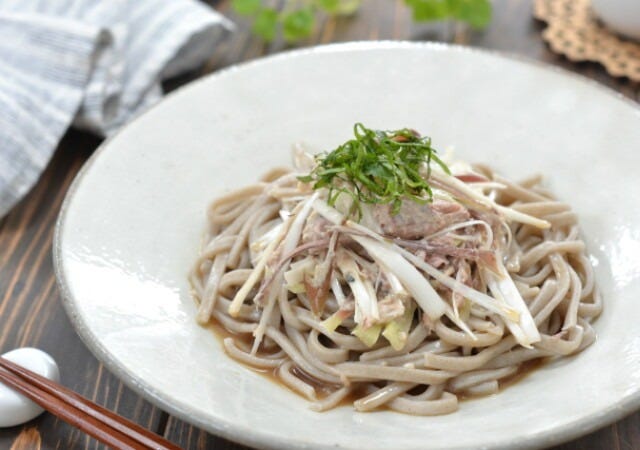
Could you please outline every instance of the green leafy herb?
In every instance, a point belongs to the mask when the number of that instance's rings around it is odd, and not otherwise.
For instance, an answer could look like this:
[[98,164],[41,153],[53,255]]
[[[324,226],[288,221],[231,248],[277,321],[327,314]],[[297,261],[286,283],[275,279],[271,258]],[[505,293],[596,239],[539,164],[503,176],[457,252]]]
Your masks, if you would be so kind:
[[[398,212],[403,200],[408,199],[422,203],[432,200],[432,191],[427,181],[431,162],[437,163],[447,174],[450,170],[437,156],[429,137],[421,137],[416,131],[406,128],[394,131],[384,131],[368,129],[361,122],[354,125],[354,138],[341,145],[329,153],[316,155],[316,166],[309,175],[299,177],[300,182],[313,183],[313,189],[329,188],[329,204],[333,206],[341,193],[352,196],[354,209],[361,215],[360,203],[379,204],[391,204],[393,214]],[[427,177],[421,176],[421,171],[426,165]]]
[[[281,12],[278,8],[269,6],[272,2],[265,0],[232,0],[231,4],[233,9],[240,15],[251,17],[253,21],[252,29],[254,33],[266,41],[272,41],[281,30],[283,38],[290,43],[302,40],[310,36],[314,29],[318,15],[349,15],[355,13],[361,5],[362,0],[306,0],[301,2],[297,0],[286,0]],[[405,4],[411,9],[413,19],[418,22],[445,20],[455,20],[467,23],[472,27],[478,29],[484,28],[490,21],[492,12],[490,0],[404,0]]]
[[468,23],[472,27],[478,29],[484,28],[490,21],[491,17],[491,5],[489,0],[405,0],[405,3],[412,9],[414,21],[428,21],[452,19]]
[[316,0],[316,4],[319,9],[324,11],[330,14],[341,15],[346,15],[353,14],[360,7],[361,0]]
[[255,14],[259,12],[261,8],[261,0],[233,0],[232,5],[233,9],[240,15],[251,15]]
[[412,16],[415,21],[421,22],[444,20],[450,17],[448,2],[440,0],[405,0],[406,4],[412,9]]
[[313,31],[315,19],[313,10],[309,8],[290,11],[284,15],[282,27],[283,27],[283,36],[287,41],[292,42],[309,36]]
[[276,26],[278,22],[278,12],[270,9],[263,9],[257,15],[253,24],[252,29],[254,33],[266,41],[271,41],[275,37],[276,31]]
[[452,4],[451,9],[451,14],[454,18],[467,23],[472,27],[478,29],[484,28],[491,21],[491,5],[489,0],[457,0],[453,2],[449,1]]

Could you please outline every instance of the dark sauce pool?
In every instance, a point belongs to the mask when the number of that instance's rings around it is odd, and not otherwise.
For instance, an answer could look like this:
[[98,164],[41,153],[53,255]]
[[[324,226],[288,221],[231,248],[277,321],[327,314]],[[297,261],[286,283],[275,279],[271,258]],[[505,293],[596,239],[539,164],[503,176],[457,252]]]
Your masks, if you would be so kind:
[[[497,395],[504,390],[519,382],[548,363],[550,358],[541,358],[521,363],[517,371],[513,374],[500,380],[497,394],[480,395],[462,394],[456,394],[460,402],[480,399],[492,395]],[[211,321],[208,326],[219,341],[221,345],[225,338],[230,337],[247,347],[251,347],[254,338],[249,334],[239,334],[231,332],[215,321]],[[318,380],[297,368],[291,369],[295,375],[306,383],[314,387],[316,391],[318,399],[324,398],[333,392],[334,387]],[[298,395],[299,393],[291,389],[281,381],[277,374],[277,369],[264,369],[258,368],[238,362],[253,371],[261,375],[270,381]],[[336,406],[351,406],[353,402],[366,395],[365,386],[358,386]],[[423,391],[425,387],[419,386],[414,389]],[[382,405],[378,410],[383,410],[388,409]],[[421,391],[415,391],[411,394],[419,394]]]

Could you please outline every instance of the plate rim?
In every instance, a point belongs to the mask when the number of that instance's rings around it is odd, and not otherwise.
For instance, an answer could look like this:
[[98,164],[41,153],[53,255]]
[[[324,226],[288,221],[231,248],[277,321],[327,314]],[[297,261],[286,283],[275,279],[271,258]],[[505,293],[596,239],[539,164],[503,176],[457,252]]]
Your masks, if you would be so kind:
[[[118,362],[92,331],[80,314],[77,307],[78,301],[73,296],[66,280],[62,259],[62,235],[69,207],[80,185],[97,160],[109,148],[112,141],[141,118],[164,103],[166,99],[193,88],[203,82],[225,76],[253,67],[317,53],[331,53],[356,50],[361,51],[381,49],[431,49],[480,54],[499,59],[503,58],[517,63],[551,72],[575,80],[627,104],[640,113],[640,105],[617,91],[592,79],[566,69],[510,52],[431,41],[416,42],[403,40],[387,40],[360,41],[327,44],[289,50],[249,60],[226,67],[192,81],[174,90],[103,141],[87,160],[74,178],[66,193],[55,224],[52,249],[54,272],[63,307],[80,339],[89,350],[110,372],[141,397],[167,413],[217,436],[248,446],[273,449],[293,449],[302,446],[309,449],[321,449],[327,447],[298,440],[284,439],[263,430],[242,426],[217,418],[207,421],[190,413],[188,404],[178,404],[165,393],[157,391]],[[540,432],[522,437],[516,442],[496,439],[482,448],[503,449],[520,449],[544,447],[563,443],[609,425],[640,409],[640,389],[609,407],[558,427],[549,432]],[[349,448],[338,444],[339,448]]]

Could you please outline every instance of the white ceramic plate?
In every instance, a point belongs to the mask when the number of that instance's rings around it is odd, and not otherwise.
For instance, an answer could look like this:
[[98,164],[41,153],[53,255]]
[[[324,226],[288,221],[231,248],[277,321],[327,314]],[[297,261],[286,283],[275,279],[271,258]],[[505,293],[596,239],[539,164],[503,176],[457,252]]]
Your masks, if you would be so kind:
[[[365,448],[369,449],[474,448],[517,448],[549,445],[588,432],[640,407],[640,207],[637,172],[640,166],[640,112],[636,106],[591,82],[555,70],[484,52],[435,44],[357,43],[287,53],[228,69],[181,89],[106,142],[87,164],[67,196],[59,222],[55,246],[56,270],[68,312],[82,339],[105,364],[135,390],[165,410],[211,432],[253,446],[276,448]],[[303,140],[316,149],[329,149],[347,139],[356,120],[378,128],[414,127],[429,135],[440,148],[454,145],[460,158],[488,162],[512,178],[538,172],[547,174],[550,187],[579,212],[585,238],[596,264],[597,279],[606,307],[596,323],[598,342],[577,357],[541,369],[498,395],[462,403],[459,412],[442,417],[413,417],[390,412],[356,413],[349,406],[325,413],[312,413],[304,400],[226,357],[211,332],[194,324],[195,306],[190,294],[186,275],[197,254],[208,202],[221,193],[251,183],[270,166],[289,163],[291,143]]]

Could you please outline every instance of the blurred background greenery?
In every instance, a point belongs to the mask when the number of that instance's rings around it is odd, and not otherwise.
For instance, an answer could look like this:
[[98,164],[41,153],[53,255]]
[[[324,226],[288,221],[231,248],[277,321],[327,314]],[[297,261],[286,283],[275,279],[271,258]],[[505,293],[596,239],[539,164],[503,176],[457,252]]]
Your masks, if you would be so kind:
[[[280,32],[283,39],[290,43],[297,42],[310,36],[313,32],[318,18],[329,16],[348,16],[356,14],[364,0],[287,0],[282,4],[268,0],[233,0],[230,5],[238,15],[245,17],[252,22],[251,29],[253,33],[268,42],[274,40]],[[405,5],[411,12],[412,19],[417,22],[452,21],[463,23],[475,29],[483,29],[491,20],[492,8],[489,0],[403,0]]]

